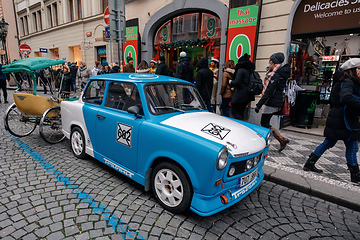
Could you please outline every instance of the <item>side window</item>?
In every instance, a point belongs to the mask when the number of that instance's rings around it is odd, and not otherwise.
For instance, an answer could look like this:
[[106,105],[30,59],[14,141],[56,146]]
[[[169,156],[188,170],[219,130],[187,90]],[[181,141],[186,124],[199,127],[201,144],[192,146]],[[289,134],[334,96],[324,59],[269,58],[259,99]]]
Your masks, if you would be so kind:
[[89,103],[99,105],[101,105],[104,97],[104,94],[106,83],[104,80],[94,80],[90,82],[90,83],[87,87],[82,98],[83,101]]
[[109,86],[109,91],[107,96],[106,105],[104,106],[111,108],[118,109],[123,111],[127,111],[129,107],[134,106],[138,106],[140,109],[140,113],[143,114],[142,110],[142,106],[140,96],[137,88],[134,84],[128,83],[113,82]]

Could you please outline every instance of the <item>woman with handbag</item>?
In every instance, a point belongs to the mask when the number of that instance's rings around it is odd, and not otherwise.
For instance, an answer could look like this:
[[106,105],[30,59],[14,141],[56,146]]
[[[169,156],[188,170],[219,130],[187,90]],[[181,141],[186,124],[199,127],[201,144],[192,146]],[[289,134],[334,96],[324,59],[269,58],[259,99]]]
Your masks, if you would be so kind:
[[[360,173],[357,159],[358,145],[360,138],[360,125],[359,121],[360,105],[360,58],[353,58],[342,64],[340,68],[344,71],[343,76],[341,76],[341,72],[337,71],[334,74],[334,85],[330,97],[330,110],[328,115],[324,132],[325,139],[323,143],[318,146],[313,153],[311,153],[302,170],[321,173],[323,171],[316,168],[315,164],[317,161],[326,150],[333,147],[338,140],[343,140],[346,147],[346,155],[347,165],[350,171],[351,182],[357,183],[360,182]],[[335,82],[337,78],[341,79],[336,83]]]
[[220,92],[220,94],[222,97],[221,109],[224,116],[229,117],[230,117],[229,106],[230,103],[234,92],[232,87],[230,85],[230,80],[233,80],[235,71],[235,65],[233,60],[229,60],[225,63],[225,67],[222,79],[222,84]]
[[261,126],[271,129],[275,138],[279,141],[280,145],[279,151],[281,152],[286,146],[289,141],[286,137],[285,139],[276,128],[270,125],[270,121],[273,115],[277,114],[280,111],[284,104],[284,91],[287,81],[290,76],[290,65],[284,62],[285,58],[282,52],[271,54],[269,62],[270,66],[265,78],[264,83],[265,89],[262,97],[256,105],[255,112],[259,112],[260,108],[265,105],[261,118]]

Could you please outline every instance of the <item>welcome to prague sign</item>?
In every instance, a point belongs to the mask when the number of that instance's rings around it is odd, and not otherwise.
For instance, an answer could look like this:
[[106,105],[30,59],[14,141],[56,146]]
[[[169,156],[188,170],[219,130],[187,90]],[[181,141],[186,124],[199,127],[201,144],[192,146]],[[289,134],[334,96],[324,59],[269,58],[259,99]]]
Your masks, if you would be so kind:
[[242,56],[247,53],[251,56],[251,60],[253,60],[255,45],[256,33],[258,20],[259,6],[257,5],[250,5],[247,6],[230,9],[228,33],[227,46],[226,60],[233,60],[237,63],[238,58]]

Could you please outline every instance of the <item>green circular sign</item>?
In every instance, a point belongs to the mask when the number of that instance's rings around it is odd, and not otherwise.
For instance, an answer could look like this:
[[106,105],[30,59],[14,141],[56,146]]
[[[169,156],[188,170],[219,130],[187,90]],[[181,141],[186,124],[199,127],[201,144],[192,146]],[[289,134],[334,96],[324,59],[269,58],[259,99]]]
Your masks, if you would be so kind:
[[129,45],[125,48],[124,53],[124,58],[125,64],[129,63],[127,62],[127,58],[128,56],[132,57],[135,64],[137,63],[137,59],[135,58],[137,58],[136,53],[134,46],[130,45]]
[[162,29],[162,36],[163,36],[162,40],[163,42],[167,42],[168,40],[168,27],[165,25]]
[[[234,60],[235,62],[242,56],[246,53],[251,54],[251,44],[249,39],[246,35],[242,34],[238,34],[240,35],[235,36],[232,41],[230,45],[229,52],[229,58],[230,60]],[[241,47],[241,51],[239,53],[239,47]]]
[[216,21],[214,17],[210,17],[208,20],[206,25],[207,27],[208,32],[206,33],[208,37],[213,37],[215,35],[216,31]]

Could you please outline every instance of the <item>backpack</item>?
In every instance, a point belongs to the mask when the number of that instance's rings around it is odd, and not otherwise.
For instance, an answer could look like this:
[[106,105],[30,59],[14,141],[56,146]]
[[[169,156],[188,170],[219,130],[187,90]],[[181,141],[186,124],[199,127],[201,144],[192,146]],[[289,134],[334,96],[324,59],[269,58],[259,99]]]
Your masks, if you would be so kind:
[[51,70],[48,68],[44,68],[43,71],[43,76],[48,79],[51,78]]
[[259,73],[255,71],[251,70],[250,72],[250,76],[249,91],[252,95],[258,95],[262,93],[264,87],[263,86],[263,82],[261,78]]

